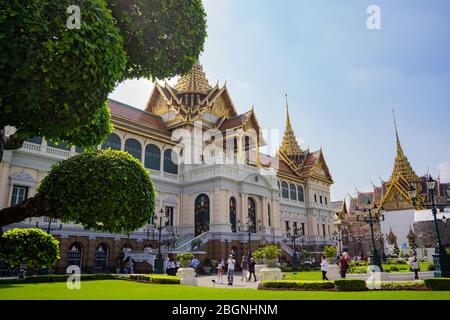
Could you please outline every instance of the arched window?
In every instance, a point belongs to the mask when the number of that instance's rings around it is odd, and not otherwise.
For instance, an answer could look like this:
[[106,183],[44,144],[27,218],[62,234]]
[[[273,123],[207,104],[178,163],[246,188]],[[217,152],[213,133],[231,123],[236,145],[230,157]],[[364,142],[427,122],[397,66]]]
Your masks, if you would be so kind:
[[231,197],[229,203],[229,218],[232,232],[236,232],[237,231],[236,220],[236,199],[233,197]]
[[108,250],[106,244],[102,243],[97,247],[95,254],[95,264],[94,271],[96,272],[100,272],[102,273],[107,272]]
[[157,146],[153,144],[150,144],[146,146],[145,151],[145,168],[160,171],[161,157],[161,152],[158,146]]
[[142,152],[142,148],[140,142],[135,139],[131,138],[126,140],[125,145],[124,151],[128,152],[130,154],[140,161],[141,160]]
[[210,217],[210,209],[209,198],[206,194],[201,194],[196,198],[195,203],[195,237],[205,232],[209,231]]
[[230,218],[231,228],[231,232],[236,232],[236,199],[235,197],[231,197],[230,200]]
[[248,199],[248,219],[251,226],[251,231],[252,233],[256,233],[256,203],[254,199],[250,197]]
[[289,197],[289,188],[287,182],[283,181],[281,185],[282,187],[282,197],[288,199]]
[[302,186],[300,185],[298,185],[298,200],[302,202],[304,202],[304,190]]
[[297,200],[297,192],[296,188],[294,184],[290,184],[290,198],[293,200]]
[[77,242],[73,242],[69,247],[68,252],[68,256],[67,265],[70,266],[74,265],[80,267],[81,267],[82,249],[81,245]]
[[[172,149],[168,149],[164,151],[164,172],[170,173],[173,174],[177,174],[178,172],[178,165],[173,160],[176,160],[176,154]],[[172,159],[172,155],[175,158],[173,159]]]
[[108,137],[106,141],[102,144],[102,149],[106,149],[110,148],[113,150],[121,150],[121,140],[119,136],[117,134],[111,133]]
[[268,226],[271,227],[271,210],[270,203],[268,203]]

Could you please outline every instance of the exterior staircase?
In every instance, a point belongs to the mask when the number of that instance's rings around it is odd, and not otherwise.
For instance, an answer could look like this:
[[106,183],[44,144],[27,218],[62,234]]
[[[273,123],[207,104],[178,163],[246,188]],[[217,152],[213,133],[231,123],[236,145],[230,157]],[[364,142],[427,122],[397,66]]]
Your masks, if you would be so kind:
[[[177,252],[198,252],[196,251],[202,252],[198,250],[193,250],[193,244],[194,244],[201,241],[202,244],[206,243],[209,241],[210,231],[208,231],[203,233],[196,237],[190,239],[184,242],[180,241],[180,244],[176,247],[174,251]],[[192,234],[188,236],[192,237]]]
[[293,257],[294,253],[294,251],[290,246],[285,243],[281,241],[282,242],[279,242],[281,249],[291,257]]

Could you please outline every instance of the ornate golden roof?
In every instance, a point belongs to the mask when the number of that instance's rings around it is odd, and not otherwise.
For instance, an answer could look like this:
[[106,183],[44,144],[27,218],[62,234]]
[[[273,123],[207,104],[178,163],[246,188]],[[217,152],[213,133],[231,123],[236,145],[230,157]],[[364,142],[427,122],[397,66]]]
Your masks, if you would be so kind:
[[302,151],[297,141],[293,130],[291,124],[289,114],[287,96],[286,94],[286,109],[287,117],[286,126],[282,142],[280,149],[284,154],[290,157],[299,157],[302,153]]
[[202,67],[199,63],[195,63],[191,71],[187,74],[179,78],[178,82],[175,86],[175,89],[180,93],[196,93],[207,94],[208,91],[212,89],[207,79]]

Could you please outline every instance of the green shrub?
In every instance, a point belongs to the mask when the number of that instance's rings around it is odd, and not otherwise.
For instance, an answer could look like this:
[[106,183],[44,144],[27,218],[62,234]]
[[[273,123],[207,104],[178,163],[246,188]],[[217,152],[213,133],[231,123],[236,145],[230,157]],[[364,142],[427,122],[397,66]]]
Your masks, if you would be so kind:
[[323,253],[326,258],[332,258],[336,257],[337,251],[337,250],[335,246],[326,246],[324,247],[324,251]]
[[398,282],[381,282],[381,290],[422,290],[426,289],[425,285],[423,281],[400,281]]
[[428,266],[427,270],[430,271],[435,271],[436,268],[434,264],[432,263],[431,262]]
[[194,255],[189,253],[180,253],[179,255],[178,253],[176,257],[177,259],[183,267],[189,267],[193,258],[194,258]]
[[304,290],[329,290],[334,289],[334,285],[332,281],[316,281],[294,280],[278,280],[274,281],[263,281],[261,289],[283,289]]
[[[38,283],[61,282],[66,282],[71,275],[69,274],[63,274],[59,275],[39,275],[23,278],[0,279],[0,284],[8,284],[29,283]],[[99,280],[103,280],[118,279],[117,275],[111,274],[80,274],[80,281]]]
[[399,268],[396,266],[390,266],[389,270],[390,272],[394,272],[399,271]]
[[152,275],[149,277],[151,283],[160,284],[180,284],[180,278],[179,278],[175,276],[168,276],[156,275]]
[[362,274],[367,273],[367,266],[362,266],[358,267],[352,266],[354,267],[349,267],[348,272],[348,273],[357,274]]
[[369,262],[367,261],[351,261],[349,265],[350,267],[355,266],[359,267],[360,266],[368,266],[369,264]]
[[426,287],[432,290],[437,291],[450,291],[450,278],[432,278],[430,279],[426,279],[424,280],[425,284]]
[[364,291],[368,290],[366,286],[366,282],[364,280],[356,279],[343,279],[341,280],[335,280],[334,282],[335,286],[338,291]]

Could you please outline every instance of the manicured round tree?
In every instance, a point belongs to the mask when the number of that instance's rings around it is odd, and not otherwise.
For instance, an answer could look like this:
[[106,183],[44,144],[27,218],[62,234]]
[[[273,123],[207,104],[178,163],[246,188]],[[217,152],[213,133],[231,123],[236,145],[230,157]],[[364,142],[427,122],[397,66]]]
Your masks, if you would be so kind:
[[59,241],[52,236],[39,229],[34,228],[22,229],[15,228],[7,231],[0,237],[0,259],[14,267],[18,267],[23,264],[24,264],[32,268],[49,268],[53,266],[60,257],[59,254]]
[[25,138],[32,136],[42,136],[49,140],[57,141],[66,136],[71,144],[80,145],[88,142],[92,145],[99,144],[103,137],[99,135],[96,139],[78,139],[82,136],[75,133],[80,127],[88,125],[93,120],[122,75],[126,62],[126,56],[121,35],[110,12],[106,7],[104,0],[87,0],[76,2],[81,12],[80,29],[69,29],[67,22],[71,15],[67,13],[68,7],[74,4],[73,0],[29,0],[25,1],[0,1],[0,129],[7,125],[16,127],[18,131],[16,135]]
[[0,210],[0,226],[21,221],[29,217],[44,216],[82,224],[85,228],[114,233],[125,233],[133,231],[141,227],[150,220],[154,211],[155,201],[155,194],[154,187],[149,175],[139,161],[129,154],[125,152],[108,149],[86,152],[59,162],[53,166],[49,174],[43,179],[35,196],[16,206]]
[[117,21],[118,26],[124,39],[124,47],[127,54],[127,69],[125,73],[125,78],[164,78],[186,73],[190,70],[202,51],[206,35],[206,14],[201,0],[107,0],[108,5],[111,9],[114,17]]

